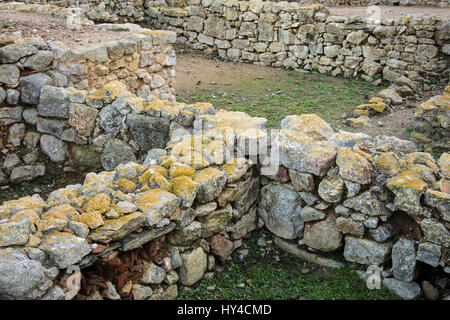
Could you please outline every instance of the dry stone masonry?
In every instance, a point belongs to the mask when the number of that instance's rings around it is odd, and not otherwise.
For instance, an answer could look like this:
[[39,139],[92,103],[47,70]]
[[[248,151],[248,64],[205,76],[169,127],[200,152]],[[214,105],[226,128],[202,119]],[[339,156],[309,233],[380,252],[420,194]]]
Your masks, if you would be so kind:
[[[384,267],[382,284],[407,300],[421,297],[422,289],[416,281],[424,266],[450,273],[450,155],[447,148],[437,160],[429,153],[420,151],[413,142],[383,135],[372,137],[365,134],[334,130],[315,114],[290,115],[283,119],[279,131],[267,132],[265,118],[251,117],[245,113],[217,110],[209,103],[186,104],[175,101],[171,83],[176,59],[171,44],[185,36],[185,41],[202,48],[218,48],[221,55],[235,54],[236,60],[253,54],[255,62],[282,66],[289,58],[295,68],[316,67],[324,71],[352,74],[368,63],[393,78],[393,85],[355,110],[355,115],[364,116],[396,105],[407,91],[421,94],[414,77],[431,76],[447,68],[448,58],[443,51],[448,23],[434,18],[407,18],[370,28],[363,20],[329,17],[322,6],[299,8],[294,5],[257,2],[224,2],[204,1],[189,3],[188,9],[148,10],[161,22],[181,26],[173,32],[137,29],[134,37],[80,52],[37,39],[16,39],[0,48],[0,126],[3,133],[0,184],[25,182],[44,174],[45,168],[39,150],[52,162],[70,161],[89,167],[102,167],[105,171],[88,173],[83,183],[52,191],[45,200],[36,194],[0,204],[0,299],[150,299],[175,299],[179,285],[190,286],[207,277],[241,245],[244,238],[255,229],[264,227],[274,235],[276,243],[317,252],[308,254],[316,262],[323,261],[320,252],[341,252],[347,261],[367,266],[375,265]],[[417,107],[416,132],[447,139],[449,86],[442,93]],[[336,55],[316,59],[310,50],[314,47],[330,54],[334,48]],[[185,20],[195,23],[203,19],[197,31],[184,32]],[[135,81],[119,76],[113,67],[117,62]],[[38,5],[43,11],[67,12],[56,7]],[[79,290],[81,278],[90,279],[88,289]],[[99,66],[105,66],[109,73],[102,75],[95,73]],[[228,39],[218,34],[231,31],[236,33]],[[106,283],[95,283],[100,275]],[[221,40],[228,48],[217,47]],[[415,51],[402,50],[410,45]],[[253,51],[261,43],[261,52]],[[283,50],[270,51],[277,46]]]

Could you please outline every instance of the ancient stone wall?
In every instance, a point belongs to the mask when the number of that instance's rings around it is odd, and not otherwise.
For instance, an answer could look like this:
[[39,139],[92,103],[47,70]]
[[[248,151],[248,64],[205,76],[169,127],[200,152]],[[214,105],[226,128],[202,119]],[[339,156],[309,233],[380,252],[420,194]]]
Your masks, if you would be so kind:
[[408,17],[381,21],[379,25],[362,18],[353,18],[328,16],[327,9],[319,5],[300,7],[294,4],[261,2],[217,1],[191,1],[186,7],[176,8],[148,7],[147,12],[151,21],[156,28],[172,30],[177,33],[178,41],[194,48],[211,52],[217,52],[219,56],[230,60],[251,62],[257,64],[305,70],[317,70],[322,73],[349,76],[360,74],[370,77],[380,76],[391,81],[401,75],[445,71],[448,66],[448,49],[446,45],[448,34],[448,22],[435,17]]
[[[177,284],[190,286],[200,280],[207,270],[213,271],[216,262],[226,260],[241,243],[243,237],[257,227],[265,226],[275,237],[276,243],[323,252],[341,251],[347,261],[384,267],[383,284],[406,299],[418,298],[422,290],[415,280],[424,264],[450,272],[449,191],[449,153],[444,153],[437,161],[428,153],[418,152],[414,143],[393,137],[379,136],[373,138],[363,134],[335,130],[313,113],[286,117],[281,123],[281,131],[269,133],[265,130],[266,119],[250,117],[242,112],[215,111],[210,104],[185,105],[175,108],[167,101],[156,104],[145,106],[137,115],[153,114],[157,110],[182,119],[189,112],[196,115],[192,131],[173,134],[165,149],[151,149],[142,164],[121,159],[122,163],[110,171],[88,174],[83,184],[71,186],[52,192],[45,201],[36,195],[6,202],[0,207],[0,270],[11,270],[20,275],[23,271],[18,265],[28,265],[36,274],[31,285],[23,286],[12,277],[0,277],[0,297],[5,298],[28,298],[71,299],[78,292],[64,280],[68,275],[62,269],[85,268],[97,262],[109,281],[107,288],[98,287],[104,296],[112,300],[130,296],[135,299],[154,298],[176,298]],[[254,149],[255,144],[261,146],[269,142],[270,149]],[[95,293],[81,292],[77,299]],[[278,150],[279,162],[271,155]]]
[[176,32],[178,42],[196,49],[217,53],[220,57],[236,61],[243,61],[257,64],[327,73],[349,77],[358,74],[364,75],[368,80],[375,77],[382,77],[390,81],[402,75],[435,73],[441,73],[447,70],[450,50],[448,43],[449,31],[449,22],[436,17],[409,16],[396,19],[384,19],[378,22],[358,17],[347,17],[329,16],[327,8],[319,4],[304,6],[298,3],[226,0],[209,0],[169,1],[157,0],[153,1],[127,3],[110,1],[107,6],[104,2],[90,1],[79,5],[85,9],[87,17],[93,20],[111,22],[120,21],[145,22],[157,29],[171,30]]
[[445,8],[449,7],[449,0],[313,0],[314,3],[319,3],[323,4],[327,6],[359,6],[380,5],[403,6],[423,6],[421,5],[430,6],[435,6]]
[[[137,112],[144,104],[162,100],[173,101],[175,96],[173,86],[176,59],[172,44],[175,40],[175,34],[169,31],[152,31],[143,28],[131,37],[83,48],[73,49],[58,41],[44,41],[39,37],[14,39],[0,48],[0,184],[26,182],[45,174],[45,163],[49,161],[76,166],[113,168],[119,163],[111,160],[111,154],[121,153],[125,156],[138,158],[151,148],[165,146],[171,130],[171,115],[154,112],[150,118],[138,116]],[[148,143],[149,138],[142,133],[141,123],[150,132],[158,132],[159,142]],[[108,25],[98,25],[99,28],[112,27]]]

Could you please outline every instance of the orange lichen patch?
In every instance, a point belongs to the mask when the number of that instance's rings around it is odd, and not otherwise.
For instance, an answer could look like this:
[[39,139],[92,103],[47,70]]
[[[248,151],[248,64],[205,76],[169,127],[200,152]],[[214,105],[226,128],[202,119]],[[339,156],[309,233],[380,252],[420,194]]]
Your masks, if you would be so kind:
[[209,141],[207,138],[202,135],[198,135],[193,137],[189,137],[184,139],[173,147],[171,153],[172,155],[176,157],[177,156],[181,157],[187,155],[188,155],[194,152],[202,152],[203,144]]
[[47,199],[47,207],[52,207],[64,204],[67,204],[74,205],[74,201],[78,198],[81,192],[81,188],[77,189],[78,188],[73,188],[65,187],[67,188],[62,188],[54,191],[50,193],[49,197]]
[[40,219],[38,214],[33,210],[29,209],[25,210],[23,210],[18,212],[12,216],[9,220],[9,222],[19,222],[23,220],[29,220],[34,224],[36,224],[39,219]]
[[[135,205],[144,212],[148,213],[149,212],[156,214],[166,203],[174,201],[178,199],[175,195],[165,190],[161,189],[152,189],[138,196]],[[170,214],[174,211],[172,210]],[[175,210],[175,206],[173,209]]]
[[43,232],[59,230],[60,231],[64,229],[67,225],[67,221],[63,219],[51,218],[47,218],[49,219],[42,219],[37,221],[36,226],[39,231]]
[[371,104],[384,103],[384,99],[381,97],[371,97],[373,98],[369,99],[368,103]]
[[418,164],[410,164],[405,168],[404,169],[412,171],[420,175],[425,182],[430,186],[437,188],[435,176],[434,175],[432,169],[431,169],[424,165]]
[[66,204],[64,204],[52,208],[50,209],[45,213],[41,215],[41,218],[44,219],[51,218],[62,219],[67,221],[71,221],[74,217],[78,215],[78,214],[77,210],[70,205]]
[[169,155],[165,155],[160,158],[160,165],[165,168],[170,168],[171,164],[174,162],[176,162],[176,158],[173,156]]
[[328,139],[334,132],[330,125],[322,119],[316,114],[302,114],[300,115],[291,115],[285,118],[282,124],[283,128],[293,130],[300,132],[309,136],[315,140],[321,140]]
[[203,156],[208,162],[220,165],[221,164],[223,164],[226,160],[229,152],[228,151],[224,142],[220,140],[214,140],[203,146],[202,150],[203,152]]
[[196,195],[197,191],[200,185],[189,177],[185,176],[179,176],[177,177],[173,178],[169,181],[172,183],[172,192],[177,196],[181,198],[185,201],[189,203],[189,206],[193,201]]
[[96,229],[104,224],[104,221],[101,213],[97,211],[95,211],[91,212],[85,213],[75,217],[74,221],[83,223],[89,227],[91,229]]
[[188,165],[179,163],[172,163],[169,170],[169,173],[171,177],[186,176],[192,177],[195,173],[195,169],[192,167]]
[[369,110],[365,109],[355,109],[353,113],[354,118],[355,117],[364,116],[368,116],[370,114]]
[[14,214],[20,211],[29,209],[33,210],[39,214],[42,212],[45,206],[45,202],[37,196],[27,196],[21,198],[17,200],[12,200],[4,202],[0,207],[0,219],[5,219],[9,218]]
[[154,188],[160,188],[169,191],[171,191],[172,187],[172,184],[163,176],[158,173],[154,173],[149,180],[149,185]]
[[417,106],[414,114],[416,118],[419,117],[426,117],[435,116],[438,110],[438,109],[432,101],[429,100]]
[[364,115],[362,115],[357,118],[349,118],[346,120],[346,124],[351,127],[356,128],[360,128],[364,126],[366,126],[370,124],[370,118]]
[[439,159],[439,161],[438,163],[442,174],[448,179],[450,179],[450,153],[443,153]]
[[404,159],[406,161],[407,165],[416,164],[421,164],[426,166],[430,168],[435,174],[439,173],[439,168],[436,164],[434,159],[431,154],[423,152],[414,152],[405,156]]
[[128,179],[123,178],[121,179],[120,179],[112,186],[121,189],[119,190],[125,193],[130,193],[134,192],[136,188],[136,184]]
[[98,174],[92,172],[87,174],[83,186],[83,190],[84,194],[91,194],[91,193],[95,194],[100,192],[104,192],[106,189],[112,185],[114,181],[115,171],[109,172],[102,172]]
[[211,164],[202,156],[204,155],[200,152],[192,152],[191,154],[187,154],[179,158],[179,162],[193,166],[196,170],[204,168],[209,166]]
[[360,154],[355,152],[348,148],[341,148],[337,154],[336,163],[339,168],[339,173],[342,178],[345,179],[362,184],[367,184],[371,182],[371,165],[367,159]]
[[421,176],[413,171],[407,170],[403,170],[399,175],[395,177],[387,184],[388,188],[392,190],[396,190],[400,188],[406,188],[419,191],[423,191],[428,185],[423,181]]
[[83,207],[83,211],[86,212],[98,212],[102,214],[106,212],[110,209],[111,204],[111,200],[109,196],[108,195],[104,193],[100,193],[89,200],[87,204]]
[[187,108],[191,111],[198,115],[206,114],[214,112],[215,110],[212,104],[210,103],[195,103],[197,104],[193,104],[187,105]]
[[386,174],[392,176],[394,176],[400,173],[401,169],[400,164],[398,160],[392,152],[385,152],[375,158],[375,162],[378,169],[381,173]]

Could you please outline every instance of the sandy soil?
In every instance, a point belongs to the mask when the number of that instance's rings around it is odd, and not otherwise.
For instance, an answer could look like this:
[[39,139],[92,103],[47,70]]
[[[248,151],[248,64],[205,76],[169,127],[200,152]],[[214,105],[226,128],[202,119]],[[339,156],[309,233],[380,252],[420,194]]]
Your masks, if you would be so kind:
[[133,34],[132,32],[99,30],[92,26],[83,26],[80,31],[69,30],[66,26],[64,18],[55,17],[48,15],[32,13],[5,11],[0,11],[0,38],[6,39],[11,36],[16,35],[20,32],[22,37],[39,36],[45,40],[56,40],[61,41],[67,45],[74,48],[99,43],[112,41],[128,37]]
[[[380,19],[393,18],[410,14],[418,14],[431,15],[441,17],[446,19],[450,19],[450,8],[442,8],[427,6],[410,6],[412,7],[404,6],[372,6],[379,8]],[[349,7],[328,7],[332,15],[350,16],[357,15],[363,17],[368,17],[372,15],[373,11],[368,9],[369,7],[365,6]],[[374,11],[377,13],[379,11]]]

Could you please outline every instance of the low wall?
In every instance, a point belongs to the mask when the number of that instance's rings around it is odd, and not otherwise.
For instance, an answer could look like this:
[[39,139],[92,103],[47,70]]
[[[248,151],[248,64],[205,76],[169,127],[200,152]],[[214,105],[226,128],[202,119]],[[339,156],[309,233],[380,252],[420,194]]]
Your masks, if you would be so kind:
[[[110,158],[120,157],[120,153],[137,158],[152,148],[165,146],[170,136],[172,115],[162,114],[157,110],[148,119],[136,116],[139,108],[152,103],[157,105],[160,97],[163,101],[175,101],[173,85],[176,59],[172,44],[175,40],[175,33],[168,31],[153,31],[134,25],[125,25],[121,28],[137,28],[136,33],[127,38],[86,48],[73,49],[58,41],[44,41],[38,37],[12,39],[9,44],[0,47],[0,148],[0,185],[30,181],[45,174],[46,165],[49,161],[93,168],[101,167],[113,169],[119,162]],[[156,132],[162,137],[150,143],[136,123],[144,123],[149,135]],[[123,98],[114,104],[112,103],[119,95]],[[98,29],[111,27],[108,25],[98,25]]]
[[[107,6],[101,1],[87,1],[80,4],[90,19],[97,21],[115,22],[116,21],[145,22],[157,29],[171,30],[177,33],[177,42],[193,48],[217,54],[222,58],[265,65],[326,73],[336,76],[341,75],[348,77],[360,74],[369,80],[378,76],[391,81],[402,75],[419,75],[429,77],[432,82],[435,75],[445,73],[448,67],[450,48],[448,44],[450,31],[449,21],[436,17],[409,16],[395,19],[383,19],[378,22],[358,17],[347,17],[329,16],[328,10],[321,4],[302,6],[298,3],[250,1],[190,0],[186,1],[132,1],[124,3],[111,1]],[[64,1],[63,5],[73,5]]]
[[[242,238],[257,227],[265,226],[279,241],[296,241],[291,244],[321,252],[341,252],[347,261],[384,267],[382,284],[408,300],[421,296],[421,287],[414,281],[420,274],[422,264],[450,272],[449,191],[449,153],[444,153],[437,161],[428,153],[418,152],[414,143],[394,137],[380,136],[375,137],[343,131],[336,132],[325,122],[313,113],[286,117],[281,123],[281,131],[268,133],[265,129],[266,119],[251,117],[241,112],[216,111],[211,104],[183,105],[160,101],[154,105],[146,105],[135,113],[143,118],[158,111],[178,120],[194,114],[193,130],[180,130],[172,134],[165,148],[150,149],[142,165],[131,161],[121,152],[119,165],[110,171],[88,174],[83,185],[74,185],[54,191],[45,200],[36,195],[5,202],[0,207],[0,265],[0,297],[4,299],[78,299],[95,298],[172,299],[177,296],[177,284],[188,286],[195,284],[220,261],[226,260],[241,243]],[[97,272],[107,283],[79,291],[79,286],[67,285],[73,282],[70,273],[79,269],[86,278]],[[31,269],[34,275],[25,285],[17,280]],[[96,263],[96,268],[87,272],[82,270]],[[269,148],[260,147],[269,143]]]

